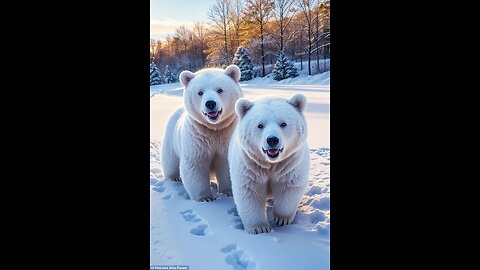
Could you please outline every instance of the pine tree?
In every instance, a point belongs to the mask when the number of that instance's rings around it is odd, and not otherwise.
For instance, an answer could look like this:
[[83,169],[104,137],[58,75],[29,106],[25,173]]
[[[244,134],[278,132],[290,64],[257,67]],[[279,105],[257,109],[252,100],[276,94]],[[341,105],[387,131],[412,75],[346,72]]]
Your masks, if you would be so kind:
[[251,58],[250,54],[245,47],[241,46],[239,46],[236,52],[233,60],[233,64],[237,65],[240,69],[241,73],[240,81],[242,81],[249,80],[254,78],[254,75],[253,64],[251,64]]
[[278,54],[276,63],[272,73],[273,73],[273,78],[276,80],[282,80],[288,78],[293,78],[298,76],[299,75],[296,68],[293,63],[293,62],[288,59],[285,55],[283,51],[282,51]]
[[151,63],[150,66],[150,85],[157,85],[161,84],[161,79],[160,72],[156,65],[153,63]]
[[169,65],[166,65],[164,72],[164,75],[165,83],[171,83],[176,82],[178,81],[178,77],[175,71],[176,70],[171,69]]

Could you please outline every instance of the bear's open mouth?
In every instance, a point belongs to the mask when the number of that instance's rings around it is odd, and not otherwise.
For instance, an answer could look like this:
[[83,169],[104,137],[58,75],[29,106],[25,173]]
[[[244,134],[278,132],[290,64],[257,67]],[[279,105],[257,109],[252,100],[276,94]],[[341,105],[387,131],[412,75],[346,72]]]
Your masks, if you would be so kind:
[[220,109],[220,111],[211,111],[207,113],[208,112],[203,112],[205,116],[206,116],[211,120],[217,120],[218,116],[222,113],[223,109],[224,108]]
[[262,147],[263,152],[267,154],[268,157],[273,158],[274,158],[278,157],[281,152],[283,152],[283,147],[280,149],[269,149],[267,150]]

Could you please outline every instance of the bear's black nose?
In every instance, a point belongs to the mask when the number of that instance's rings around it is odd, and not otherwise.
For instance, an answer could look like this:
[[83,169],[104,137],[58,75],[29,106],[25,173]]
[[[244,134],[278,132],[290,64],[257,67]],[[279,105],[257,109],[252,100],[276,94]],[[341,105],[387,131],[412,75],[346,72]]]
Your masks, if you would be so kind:
[[268,138],[267,136],[267,140],[268,146],[269,144],[272,148],[273,147],[278,144],[279,140],[277,137],[273,136],[269,136]]
[[208,100],[205,104],[206,107],[210,109],[212,109],[216,107],[216,102],[213,100]]

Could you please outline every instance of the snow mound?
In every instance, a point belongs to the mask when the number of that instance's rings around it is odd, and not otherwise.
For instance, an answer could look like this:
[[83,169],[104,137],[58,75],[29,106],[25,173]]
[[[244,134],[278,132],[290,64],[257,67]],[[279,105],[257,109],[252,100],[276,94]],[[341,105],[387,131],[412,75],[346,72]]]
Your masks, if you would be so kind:
[[182,96],[183,94],[183,86],[178,82],[174,83],[164,84],[150,86],[150,97],[154,97],[157,94],[162,94],[162,93],[170,95],[178,96]]

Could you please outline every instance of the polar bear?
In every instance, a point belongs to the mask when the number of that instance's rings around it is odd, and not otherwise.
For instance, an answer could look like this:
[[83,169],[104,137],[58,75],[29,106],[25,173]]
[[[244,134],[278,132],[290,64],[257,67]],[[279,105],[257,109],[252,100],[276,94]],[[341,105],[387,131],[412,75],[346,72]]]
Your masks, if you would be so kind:
[[218,191],[231,197],[231,183],[227,158],[228,146],[238,118],[235,112],[235,102],[244,95],[239,83],[241,72],[236,65],[230,65],[225,70],[217,68],[203,69],[194,73],[184,70],[179,77],[181,83],[184,87],[184,105],[173,112],[169,117],[166,126],[162,144],[162,165],[165,178],[177,181],[181,180],[190,198],[196,201],[211,201],[215,199],[210,190],[210,175],[215,175],[218,183]]
[[228,157],[232,184],[233,198],[246,231],[251,234],[265,233],[271,231],[266,213],[266,203],[268,199],[273,198],[273,215],[275,223],[279,226],[287,225],[292,223],[301,199],[307,189],[309,166],[309,149],[306,141],[307,137],[307,126],[303,112],[306,105],[306,97],[301,94],[295,94],[288,99],[277,97],[264,97],[252,102],[243,98],[239,99],[236,103],[235,109],[240,119],[230,142]]

